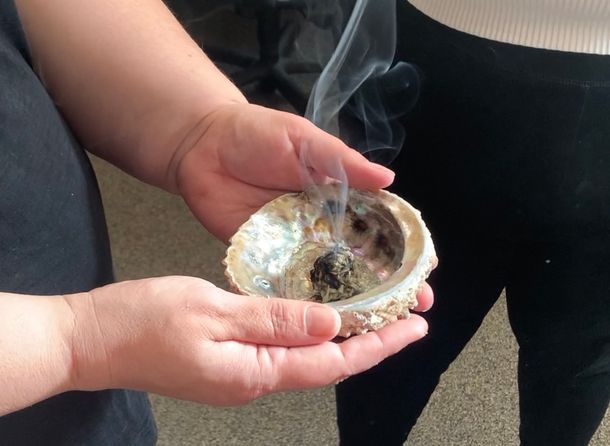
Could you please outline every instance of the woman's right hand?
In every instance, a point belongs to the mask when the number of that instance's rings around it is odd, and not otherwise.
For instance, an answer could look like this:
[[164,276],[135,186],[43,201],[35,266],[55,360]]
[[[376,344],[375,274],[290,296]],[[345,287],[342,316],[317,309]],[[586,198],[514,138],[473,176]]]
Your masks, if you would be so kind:
[[[310,302],[250,297],[228,293],[203,280],[190,277],[174,276],[117,283],[85,293],[65,296],[74,316],[66,335],[71,340],[72,358],[71,387],[75,389],[131,388],[213,405],[241,405],[271,392],[318,387],[332,384],[369,368],[425,335],[427,331],[426,322],[417,315],[396,322],[378,331],[350,338],[340,343],[330,342],[338,332],[340,321],[338,313],[330,307]],[[421,309],[428,309],[432,301],[432,290],[427,286],[419,296]]]

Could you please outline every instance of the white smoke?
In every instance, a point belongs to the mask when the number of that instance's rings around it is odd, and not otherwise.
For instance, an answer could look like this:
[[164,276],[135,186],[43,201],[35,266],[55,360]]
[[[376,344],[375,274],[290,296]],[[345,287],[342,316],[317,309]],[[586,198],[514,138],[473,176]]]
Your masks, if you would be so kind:
[[405,133],[397,118],[409,110],[416,99],[419,86],[419,77],[414,67],[403,62],[393,65],[396,47],[396,0],[356,0],[342,33],[334,31],[329,35],[340,35],[331,55],[311,92],[305,116],[319,127],[340,138],[374,161],[388,163],[393,160],[404,143]]

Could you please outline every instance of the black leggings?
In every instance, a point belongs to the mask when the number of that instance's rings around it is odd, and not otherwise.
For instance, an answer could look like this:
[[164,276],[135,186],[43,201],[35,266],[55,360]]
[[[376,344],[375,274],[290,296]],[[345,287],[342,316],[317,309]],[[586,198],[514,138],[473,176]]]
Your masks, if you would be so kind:
[[431,327],[428,336],[373,369],[337,385],[338,420],[342,445],[402,445],[444,372],[474,334],[505,287],[510,323],[519,345],[520,437],[523,445],[581,446],[588,444],[605,413],[610,399],[610,57],[539,50],[494,42],[451,30],[429,19],[403,1],[399,3],[400,59],[416,64],[423,78],[419,103],[406,120],[407,140],[394,166],[398,173],[395,190],[419,208],[431,229],[441,263],[430,279],[437,298],[433,309],[424,315]]

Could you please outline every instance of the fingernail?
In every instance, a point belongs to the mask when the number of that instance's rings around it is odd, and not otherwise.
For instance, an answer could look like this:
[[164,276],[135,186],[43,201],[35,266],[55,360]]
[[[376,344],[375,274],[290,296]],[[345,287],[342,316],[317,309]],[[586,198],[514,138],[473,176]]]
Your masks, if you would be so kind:
[[315,337],[321,337],[334,336],[338,331],[340,320],[338,313],[334,310],[328,307],[315,305],[307,308],[306,315],[306,328],[308,335]]
[[425,326],[420,328],[420,335],[421,333],[420,339],[426,337],[428,334],[429,330],[427,325]]
[[393,177],[395,176],[395,172],[388,168],[382,165],[374,163],[372,163],[372,167],[373,166],[375,170],[386,175],[390,175]]

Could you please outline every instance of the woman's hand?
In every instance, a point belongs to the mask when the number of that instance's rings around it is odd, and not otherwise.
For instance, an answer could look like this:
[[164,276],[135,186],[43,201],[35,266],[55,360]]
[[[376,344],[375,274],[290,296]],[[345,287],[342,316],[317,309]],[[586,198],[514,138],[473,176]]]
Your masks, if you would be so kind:
[[299,191],[313,181],[322,183],[328,178],[347,180],[350,186],[363,189],[378,189],[390,185],[394,176],[392,172],[382,166],[371,163],[356,151],[349,148],[338,139],[319,129],[305,119],[295,115],[249,104],[231,103],[220,107],[201,121],[197,138],[177,151],[171,170],[178,190],[194,214],[213,234],[225,241],[254,212],[273,198],[289,191]]
[[[216,405],[230,405],[243,404],[268,393],[329,385],[369,368],[425,335],[427,331],[426,322],[417,315],[397,322],[378,331],[352,337],[339,343],[330,342],[338,332],[340,321],[336,311],[327,306],[309,302],[239,296],[224,291],[203,280],[189,277],[165,277],[114,284],[98,289],[86,295],[71,295],[66,298],[73,310],[75,323],[69,334],[73,344],[73,388],[89,390],[103,388],[135,388],[182,399]],[[426,309],[431,305],[432,291],[427,287],[420,295],[420,309]]]
[[35,67],[50,94],[84,147],[143,181],[182,195],[196,216],[217,236],[226,240],[250,214],[272,198],[286,191],[303,189],[304,168],[299,161],[299,155],[307,150],[309,167],[314,170],[314,180],[322,182],[324,176],[335,176],[338,162],[344,167],[350,186],[375,189],[389,186],[394,174],[368,162],[337,139],[323,132],[301,117],[248,104],[241,92],[213,64],[175,19],[162,1],[54,0],[17,0],[16,4],[25,31]]

